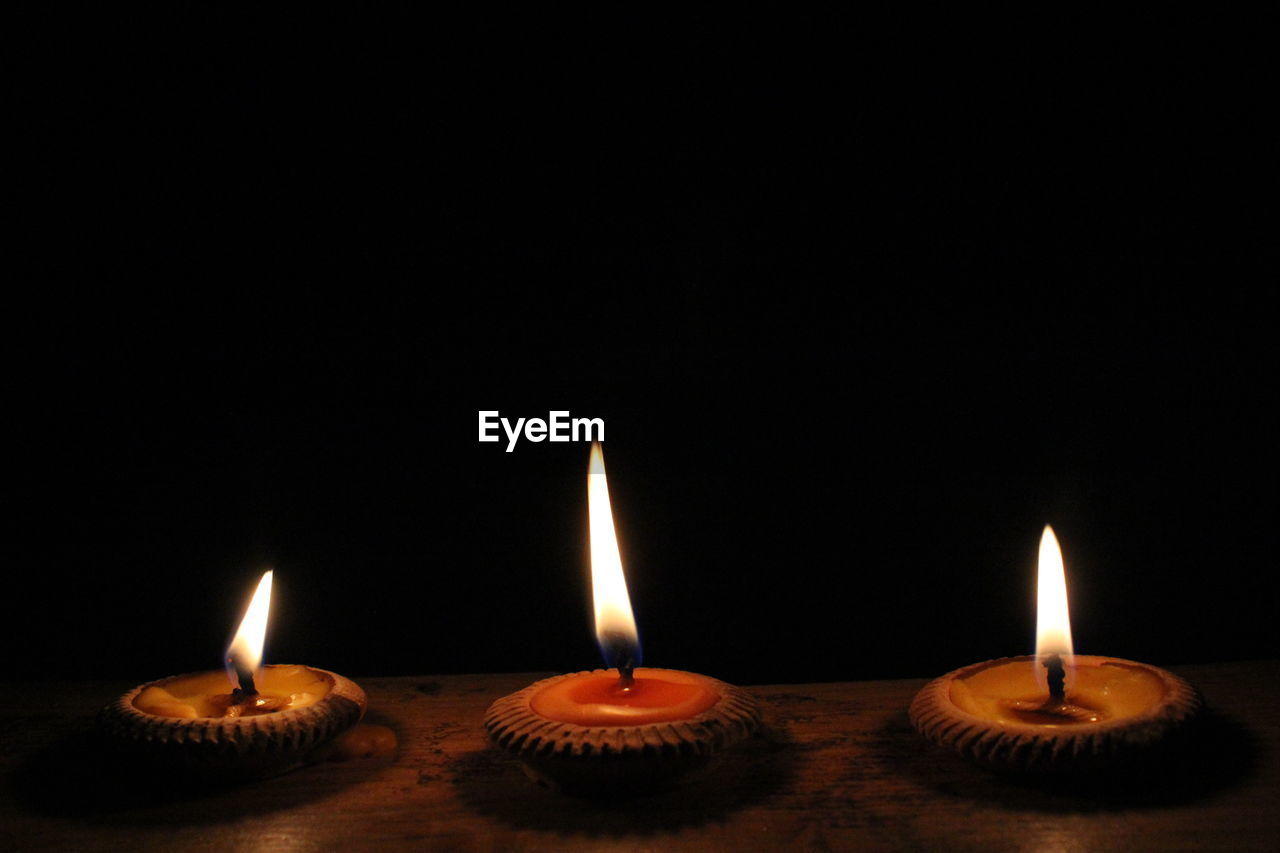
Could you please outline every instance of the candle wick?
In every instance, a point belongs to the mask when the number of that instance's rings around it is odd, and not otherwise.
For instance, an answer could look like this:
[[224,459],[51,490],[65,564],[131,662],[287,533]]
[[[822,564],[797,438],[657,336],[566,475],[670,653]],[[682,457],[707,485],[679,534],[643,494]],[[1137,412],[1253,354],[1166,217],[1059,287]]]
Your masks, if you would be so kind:
[[256,695],[257,691],[253,676],[252,670],[241,666],[239,663],[233,660],[232,664],[236,672],[239,686],[235,692],[241,694],[245,697]]
[[604,654],[606,668],[612,666],[618,669],[620,677],[619,686],[624,689],[632,686],[634,682],[633,672],[636,667],[639,650],[632,639],[617,631],[606,631],[601,638],[601,649]]
[[1055,703],[1061,703],[1065,701],[1065,667],[1060,655],[1055,653],[1045,658],[1043,664],[1047,671],[1048,683],[1051,701]]

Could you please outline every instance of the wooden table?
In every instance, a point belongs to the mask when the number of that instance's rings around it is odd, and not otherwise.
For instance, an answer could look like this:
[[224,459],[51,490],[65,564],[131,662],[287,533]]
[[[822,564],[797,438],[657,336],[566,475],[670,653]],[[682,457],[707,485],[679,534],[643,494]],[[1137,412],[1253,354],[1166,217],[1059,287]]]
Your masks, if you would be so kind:
[[993,777],[923,743],[910,728],[904,711],[922,680],[753,687],[766,709],[766,731],[728,757],[715,774],[675,791],[610,805],[579,801],[536,787],[507,756],[488,747],[480,719],[491,700],[530,683],[538,674],[361,679],[371,701],[370,719],[397,729],[401,748],[397,758],[315,766],[237,788],[195,791],[164,785],[140,788],[127,772],[102,760],[92,728],[94,710],[131,684],[65,684],[0,688],[0,763],[6,794],[0,805],[0,849],[329,850],[349,849],[534,850],[1106,850],[1277,849],[1280,833],[1280,661],[1174,668],[1199,686],[1215,711],[1185,761],[1157,778],[1094,789],[1029,785]]

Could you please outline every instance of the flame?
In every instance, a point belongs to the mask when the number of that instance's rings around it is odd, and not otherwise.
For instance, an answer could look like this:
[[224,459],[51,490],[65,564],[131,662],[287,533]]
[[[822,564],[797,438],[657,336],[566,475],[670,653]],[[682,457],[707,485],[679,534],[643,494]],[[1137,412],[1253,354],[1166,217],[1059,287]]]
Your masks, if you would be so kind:
[[632,665],[639,664],[639,638],[631,607],[614,526],[602,450],[599,442],[594,442],[591,451],[588,476],[588,499],[592,587],[596,636],[608,666],[616,666],[630,658]]
[[227,650],[227,672],[233,683],[238,683],[237,671],[245,671],[257,676],[261,667],[271,596],[273,572],[268,570],[263,575],[233,639]]
[[[1051,527],[1046,524],[1039,547],[1037,590],[1037,624],[1036,655],[1039,660],[1054,654],[1060,655],[1065,665],[1066,687],[1070,688],[1074,679],[1074,668],[1071,664],[1073,651],[1064,566],[1060,545]],[[1046,667],[1036,666],[1037,683],[1044,689],[1048,689]]]

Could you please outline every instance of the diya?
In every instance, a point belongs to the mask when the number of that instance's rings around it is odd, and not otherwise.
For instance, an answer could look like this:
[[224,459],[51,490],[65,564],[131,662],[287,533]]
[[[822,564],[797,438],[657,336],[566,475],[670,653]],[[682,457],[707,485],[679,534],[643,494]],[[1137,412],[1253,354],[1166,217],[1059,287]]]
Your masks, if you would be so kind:
[[328,755],[332,756],[332,742],[362,719],[367,703],[363,689],[345,677],[326,670],[300,665],[261,665],[271,595],[272,571],[264,574],[227,653],[227,671],[177,675],[138,686],[102,709],[98,724],[110,742],[132,759],[150,766],[211,779],[248,778],[278,774],[313,759],[319,747],[329,744]]
[[1040,544],[1037,589],[1037,642],[1035,655],[992,660],[960,668],[930,682],[916,695],[908,711],[912,724],[924,737],[975,762],[994,769],[1026,773],[1069,774],[1138,763],[1165,750],[1198,714],[1202,704],[1198,692],[1179,676],[1151,665],[1118,658],[1073,654],[1062,552],[1053,531],[1046,525]]
[[596,635],[608,668],[574,673],[542,680],[492,703],[483,722],[493,742],[517,757],[527,774],[541,784],[577,795],[611,795],[642,792],[668,786],[709,765],[720,752],[753,734],[760,722],[758,705],[746,691],[704,675],[676,670],[640,667],[640,646],[614,527],[602,451],[598,442],[592,446],[588,475],[588,496],[592,589]]

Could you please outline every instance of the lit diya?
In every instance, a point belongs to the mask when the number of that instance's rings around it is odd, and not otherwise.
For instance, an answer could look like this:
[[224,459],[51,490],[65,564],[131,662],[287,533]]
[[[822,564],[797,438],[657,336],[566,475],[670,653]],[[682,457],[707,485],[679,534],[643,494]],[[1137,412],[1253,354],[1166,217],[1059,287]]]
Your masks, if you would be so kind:
[[[261,666],[271,596],[272,572],[264,573],[227,652],[226,670],[173,676],[138,686],[103,709],[98,722],[111,741],[136,759],[209,777],[255,777],[283,772],[319,755],[317,748],[328,744],[357,723],[366,711],[364,690],[348,679],[326,670],[298,665]],[[369,745],[362,742],[374,735],[384,752],[387,732],[365,732],[351,747],[359,751]],[[324,757],[334,757],[331,745]]]
[[540,681],[493,703],[484,720],[492,741],[516,755],[533,780],[570,793],[600,795],[637,792],[663,787],[709,765],[716,754],[751,735],[760,723],[757,702],[741,689],[707,676],[676,670],[640,667],[640,647],[615,533],[602,452],[598,442],[592,446],[588,476],[588,496],[592,586],[596,635],[608,669],[568,674]]
[[1165,670],[1147,664],[1116,658],[1073,654],[1064,567],[1060,546],[1051,528],[1046,526],[1040,543],[1037,588],[1037,639],[1035,655],[993,660],[964,667],[932,681],[917,694],[910,707],[910,719],[917,730],[927,738],[985,766],[1012,771],[1065,773],[1133,763],[1164,749],[1202,707],[1199,695],[1185,680]]

